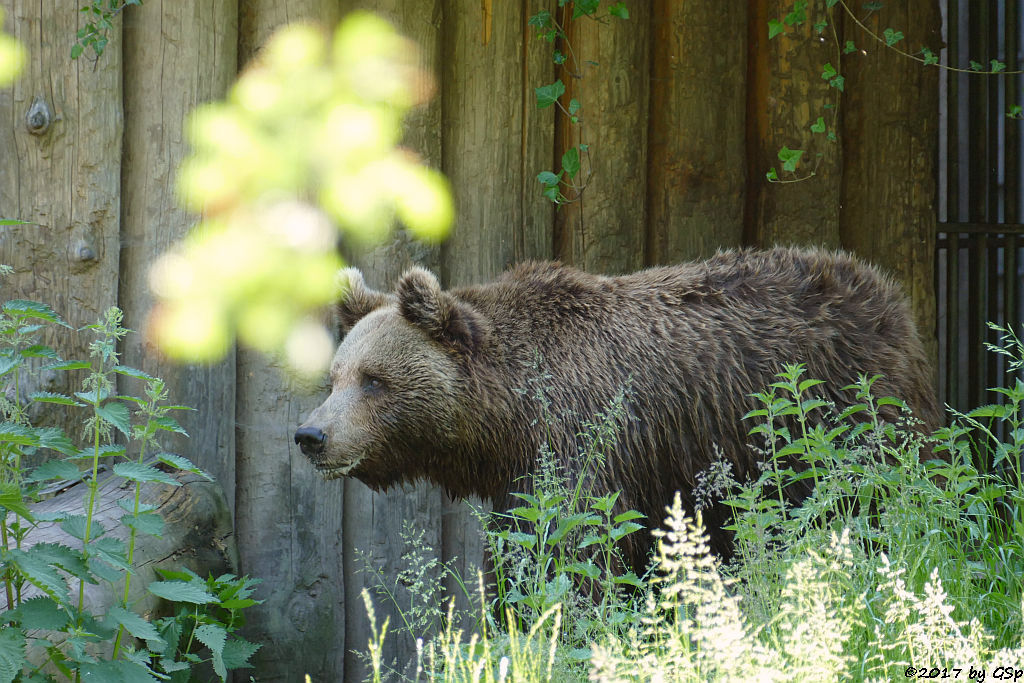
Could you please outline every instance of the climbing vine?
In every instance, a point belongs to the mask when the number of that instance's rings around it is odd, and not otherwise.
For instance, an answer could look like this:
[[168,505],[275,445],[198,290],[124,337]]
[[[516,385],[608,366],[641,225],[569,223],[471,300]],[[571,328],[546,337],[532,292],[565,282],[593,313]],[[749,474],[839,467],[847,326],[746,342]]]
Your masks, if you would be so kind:
[[[554,106],[576,131],[571,136],[574,142],[561,156],[561,167],[555,171],[543,171],[536,177],[543,187],[542,194],[555,204],[571,203],[580,199],[591,177],[590,147],[585,134],[583,107],[578,97],[570,97],[568,102],[563,102],[567,87],[559,77],[555,82],[535,88],[537,109],[543,109]],[[564,11],[562,23],[551,11],[542,11],[530,17],[529,25],[537,29],[537,37],[551,44],[553,61],[570,78],[583,81],[585,66],[595,66],[595,62],[585,60],[573,50],[567,27],[570,22],[584,17],[596,21],[605,21],[611,18],[625,20],[630,16],[624,2],[609,3],[602,12],[600,0],[558,0],[559,8],[572,4],[572,12]]]
[[[815,33],[824,39],[827,31],[835,47],[835,66],[831,60],[822,65],[821,79],[836,91],[834,101],[823,106],[827,111],[818,116],[810,128],[812,133],[823,134],[830,143],[838,142],[835,130],[841,96],[845,89],[846,81],[840,70],[841,57],[860,50],[854,40],[846,39],[841,45],[835,26],[834,12],[837,7],[850,18],[859,31],[869,40],[927,67],[932,66],[952,72],[985,75],[1006,75],[1023,73],[1019,71],[1007,71],[1006,63],[993,58],[983,61],[970,60],[967,68],[942,64],[934,51],[923,45],[914,53],[905,48],[906,38],[902,31],[888,26],[879,34],[867,25],[867,19],[884,8],[885,2],[871,1],[862,3],[863,15],[859,17],[846,0],[824,0],[824,14],[816,17],[812,26]],[[797,182],[814,177],[823,154],[815,154],[815,165],[802,175],[797,171],[807,151],[783,146],[777,153],[783,175],[773,166],[766,173],[767,180],[776,183]],[[781,19],[770,19],[767,24],[769,41],[810,21],[808,0],[795,0]],[[1006,116],[1017,119],[1024,118],[1024,109],[1019,105],[1010,105]]]

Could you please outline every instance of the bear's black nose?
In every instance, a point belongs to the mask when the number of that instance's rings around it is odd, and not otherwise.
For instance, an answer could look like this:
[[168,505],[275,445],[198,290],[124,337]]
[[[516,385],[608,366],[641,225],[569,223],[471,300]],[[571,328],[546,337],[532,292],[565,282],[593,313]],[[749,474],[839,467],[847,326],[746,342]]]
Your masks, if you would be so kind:
[[301,427],[296,430],[294,437],[295,442],[306,456],[321,452],[323,450],[327,436],[323,431],[316,427]]

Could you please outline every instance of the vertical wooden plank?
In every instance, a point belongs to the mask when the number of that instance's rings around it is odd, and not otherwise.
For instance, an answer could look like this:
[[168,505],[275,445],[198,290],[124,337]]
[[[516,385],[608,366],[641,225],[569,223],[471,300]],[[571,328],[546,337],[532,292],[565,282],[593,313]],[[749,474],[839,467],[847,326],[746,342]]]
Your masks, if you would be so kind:
[[[178,164],[188,151],[183,130],[185,119],[195,104],[221,96],[235,75],[236,55],[236,0],[151,3],[138,11],[124,12],[125,94],[125,171],[122,175],[121,305],[127,320],[142,324],[153,302],[148,285],[148,268],[167,248],[183,237],[196,218],[179,208],[174,186]],[[125,340],[123,362],[165,379],[171,399],[190,404],[197,410],[179,417],[191,439],[168,440],[164,447],[181,453],[215,476],[224,489],[231,509],[234,505],[234,430],[231,418],[234,414],[235,379],[233,355],[212,366],[181,366],[163,360],[153,343],[138,337]]]
[[[298,681],[307,673],[315,680],[342,680],[346,653],[346,601],[343,567],[344,538],[343,531],[344,490],[341,481],[323,481],[292,441],[293,430],[324,397],[322,387],[308,387],[288,377],[283,369],[262,354],[242,347],[237,354],[238,387],[236,412],[237,466],[236,530],[242,571],[264,579],[259,596],[265,603],[252,608],[246,635],[264,645],[253,659],[260,681]],[[321,21],[328,32],[341,16],[337,4],[326,0],[299,0],[284,4],[260,0],[247,0],[239,5],[239,63],[249,63],[277,28],[292,21]]]
[[[860,139],[848,129],[837,130],[838,144],[827,140],[827,133],[814,133],[809,128],[821,115],[830,130],[835,126],[835,108],[840,102],[839,92],[820,77],[826,62],[845,75],[847,62],[840,67],[843,21],[836,8],[826,11],[822,1],[809,3],[807,21],[772,39],[768,39],[768,20],[781,20],[793,9],[793,3],[783,0],[753,0],[750,5],[747,37],[750,54],[747,87],[747,146],[748,154],[745,241],[754,245],[799,244],[835,247],[840,246],[839,227],[840,188],[842,179],[842,144],[848,139],[851,145],[860,144]],[[794,173],[784,173],[778,154],[783,147],[804,151],[800,164]],[[828,38],[820,41],[812,26],[824,15],[830,23]],[[770,183],[764,174],[775,167],[781,180],[794,182]],[[837,37],[830,35],[834,27]]]
[[[390,619],[389,636],[385,641],[382,657],[387,666],[403,671],[415,660],[415,637],[429,637],[429,633],[411,633],[402,630],[404,622],[398,606],[407,610],[413,599],[418,600],[424,596],[410,594],[408,587],[395,584],[399,571],[411,568],[401,536],[404,526],[408,525],[414,533],[425,532],[423,540],[442,558],[442,491],[425,483],[375,494],[357,480],[345,480],[344,563],[345,573],[346,647],[345,680],[365,680],[368,672],[365,661],[353,654],[353,650],[365,652],[371,635],[361,591],[367,587],[373,597],[378,625],[386,618]],[[435,93],[429,101],[411,112],[404,123],[403,144],[414,151],[430,166],[441,166],[441,103],[436,91],[440,60],[442,7],[440,0],[412,3],[395,0],[362,0],[357,6],[375,12],[390,21],[397,30],[416,44],[419,51],[419,64]],[[436,272],[440,271],[440,248],[415,242],[403,229],[397,229],[385,243],[373,249],[345,255],[347,259],[362,270],[370,287],[391,291],[401,274],[414,264],[424,266]],[[383,582],[396,597],[393,603],[375,590]]]
[[[0,93],[0,218],[31,221],[35,224],[0,228],[0,263],[14,267],[14,275],[0,279],[0,301],[23,297],[49,304],[75,328],[95,322],[107,308],[117,303],[118,289],[122,123],[120,31],[117,24],[110,32],[110,48],[96,63],[89,59],[91,52],[74,62],[69,55],[83,15],[65,4],[4,0],[5,29],[24,45],[29,57],[19,81]],[[66,392],[78,389],[82,373],[46,373],[23,379],[21,396],[39,390]],[[88,359],[89,334],[64,331],[47,339],[67,358]],[[75,439],[80,433],[80,415],[57,409],[43,410],[40,403],[30,411],[34,420],[62,426]],[[128,317],[127,325],[140,326],[141,319]]]
[[[935,180],[937,157],[936,116],[922,116],[920,112],[936,112],[938,107],[938,69],[925,68],[889,49],[876,47],[846,63],[847,84],[844,102],[843,146],[844,176],[841,198],[840,228],[843,245],[878,265],[900,280],[910,297],[919,331],[931,358],[936,358],[935,326],[934,251],[936,229]],[[870,16],[866,24],[879,34],[887,26],[899,26],[906,32],[906,45],[927,46],[937,53],[941,40],[941,18],[936,0],[913,3],[887,4],[883,13]]]
[[531,259],[552,259],[554,252],[553,228],[555,219],[555,205],[541,194],[542,187],[535,177],[542,171],[551,169],[555,145],[554,111],[550,109],[537,109],[535,89],[553,82],[555,78],[555,67],[551,44],[536,37],[534,29],[526,24],[531,17],[544,10],[555,12],[554,0],[523,0],[521,54],[523,71],[520,100],[522,112],[520,131],[520,148],[522,185],[520,190],[522,218],[522,227],[515,233],[514,257],[516,262]]
[[565,104],[574,98],[580,102],[579,125],[572,124],[563,115],[559,117],[556,166],[564,152],[574,145],[585,144],[590,147],[581,157],[581,173],[577,180],[587,183],[578,200],[565,205],[556,213],[555,252],[559,259],[591,271],[617,273],[633,271],[644,265],[646,208],[648,115],[651,37],[651,5],[647,2],[628,3],[628,20],[611,19],[599,22],[585,17],[571,20],[572,4],[560,11],[562,25],[566,27],[573,58],[567,59],[561,70],[561,77],[566,86]]
[[[527,27],[528,16],[542,8],[554,9],[552,2],[480,3],[473,0],[444,0],[444,41],[441,58],[443,171],[449,177],[455,193],[456,223],[452,236],[442,249],[444,280],[448,287],[492,279],[512,263],[528,258],[548,258],[551,254],[550,209],[543,203],[535,177],[539,171],[550,169],[552,126],[549,109],[536,113],[534,88],[548,83],[550,46],[533,38],[533,29]],[[443,513],[444,557],[471,588],[475,585],[476,570],[483,565],[483,545],[478,522],[469,514],[463,501],[445,501]],[[454,581],[448,583],[453,595],[459,597]],[[459,599],[458,607],[467,608],[467,601]]]
[[746,76],[747,50],[746,32],[737,28],[747,24],[747,3],[680,3],[667,0],[654,0],[651,15],[651,75],[648,135],[647,186],[648,219],[646,265],[661,264],[710,257],[719,247],[740,246],[743,236],[745,189]]

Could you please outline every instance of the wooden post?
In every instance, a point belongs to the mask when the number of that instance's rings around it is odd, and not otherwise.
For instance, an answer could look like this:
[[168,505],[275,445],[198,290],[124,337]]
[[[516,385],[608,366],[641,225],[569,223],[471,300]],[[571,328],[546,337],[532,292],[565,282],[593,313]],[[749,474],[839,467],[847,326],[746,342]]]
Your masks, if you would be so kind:
[[[543,197],[535,176],[542,170],[550,170],[550,157],[553,146],[553,121],[548,110],[536,111],[534,88],[551,83],[550,46],[534,38],[534,29],[527,26],[528,17],[546,5],[533,0],[525,4],[466,0],[444,0],[445,29],[442,62],[442,133],[443,169],[454,189],[457,217],[453,234],[443,247],[443,271],[446,287],[492,280],[512,263],[532,258],[551,258],[551,207]],[[444,557],[472,590],[476,583],[476,572],[483,562],[483,543],[478,524],[461,501],[445,501],[443,515]],[[462,610],[470,606],[460,598],[456,603]],[[458,588],[449,581],[451,592],[458,598]]]
[[[120,274],[120,304],[129,326],[142,327],[152,304],[148,278],[149,267],[169,246],[183,237],[197,218],[180,209],[175,187],[178,165],[187,152],[184,128],[187,117],[196,104],[224,95],[236,72],[236,0],[166,1],[151,2],[123,13],[125,69],[125,169],[121,176],[122,228]],[[191,438],[167,439],[164,448],[187,456],[224,486],[230,506],[234,508],[234,412],[235,378],[233,355],[213,366],[182,366],[163,360],[153,343],[136,334],[124,340],[123,363],[164,379],[172,401],[189,404],[197,410],[180,418]]]
[[[797,244],[839,247],[839,194],[842,177],[841,145],[827,140],[827,132],[812,132],[811,127],[820,115],[829,129],[835,129],[834,117],[841,92],[821,77],[827,62],[838,70],[842,44],[841,18],[836,7],[827,13],[829,36],[818,36],[813,27],[825,11],[823,2],[810,2],[807,21],[770,40],[768,36],[768,20],[781,20],[793,9],[792,3],[781,0],[756,0],[750,3],[747,40],[751,52],[747,86],[748,99],[746,243],[766,247],[778,244]],[[785,173],[778,155],[782,147],[805,151],[795,173]],[[770,183],[764,174],[772,167],[776,168],[781,180],[798,182]]]
[[[69,55],[83,16],[60,3],[40,4],[23,0],[5,1],[5,29],[25,46],[29,60],[15,85],[0,90],[0,218],[33,221],[32,225],[0,227],[0,263],[14,267],[15,275],[0,279],[0,302],[19,297],[49,304],[74,328],[95,322],[118,301],[118,283],[122,125],[121,56],[118,50],[109,50],[94,64],[90,51],[74,62]],[[80,389],[81,373],[49,372],[22,378],[21,397],[40,390],[68,393]],[[88,345],[95,337],[69,330],[46,336],[64,358],[88,360]],[[58,425],[76,437],[80,430],[80,417],[56,406],[46,410],[38,403],[30,414],[39,424]],[[115,26],[109,36],[113,43],[120,41],[120,30]]]
[[[236,458],[236,523],[242,572],[266,579],[259,589],[263,604],[252,608],[245,636],[264,645],[254,658],[260,681],[301,681],[307,673],[316,681],[343,680],[347,648],[356,646],[346,642],[347,606],[343,565],[344,542],[343,531],[344,499],[342,483],[322,480],[293,442],[293,431],[322,399],[322,386],[312,387],[288,377],[287,370],[257,351],[240,347],[237,353]],[[285,4],[255,0],[240,3],[239,62],[246,65],[277,29],[292,21],[322,21],[325,32],[333,31],[342,10],[327,0],[301,0]]]
[[[582,155],[580,180],[587,183],[580,200],[565,205],[557,212],[555,229],[556,253],[559,259],[588,270],[614,273],[631,272],[644,264],[646,206],[651,7],[647,2],[629,3],[629,20],[609,19],[601,23],[586,17],[570,20],[572,6],[567,6],[560,13],[576,61],[567,60],[560,74],[566,86],[565,107],[573,97],[581,103],[580,125],[573,124],[560,113],[557,120],[558,148],[555,164],[560,167],[561,155],[573,145],[586,144],[590,149]],[[589,179],[584,175],[592,169]]]
[[[855,38],[868,52],[851,57],[844,67],[848,80],[843,133],[845,165],[840,226],[843,246],[886,269],[901,281],[910,295],[918,328],[933,359],[936,353],[935,328],[934,260],[936,220],[935,175],[937,155],[938,68],[910,60],[858,33]],[[941,21],[937,1],[887,5],[883,14],[871,16],[867,25],[879,35],[887,26],[899,27],[907,36],[899,45],[911,52],[925,44],[938,54],[941,44]]]
[[721,247],[740,246],[743,236],[747,50],[746,39],[747,3],[683,3],[654,0],[651,19],[651,70],[647,199],[648,211],[646,264],[663,264],[708,257]]

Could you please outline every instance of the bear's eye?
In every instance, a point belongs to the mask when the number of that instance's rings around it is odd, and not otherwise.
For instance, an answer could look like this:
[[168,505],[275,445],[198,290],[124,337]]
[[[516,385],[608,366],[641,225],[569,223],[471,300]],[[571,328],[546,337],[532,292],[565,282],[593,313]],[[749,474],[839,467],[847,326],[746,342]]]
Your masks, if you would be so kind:
[[364,374],[362,380],[362,388],[365,393],[379,393],[385,388],[385,384],[382,379],[374,375]]

